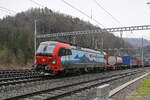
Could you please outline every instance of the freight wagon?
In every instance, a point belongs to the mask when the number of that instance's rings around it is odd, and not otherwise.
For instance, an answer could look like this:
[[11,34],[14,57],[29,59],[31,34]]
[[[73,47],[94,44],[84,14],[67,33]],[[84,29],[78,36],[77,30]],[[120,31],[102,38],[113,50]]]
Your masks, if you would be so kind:
[[116,67],[121,67],[123,60],[122,62],[122,57],[115,55],[106,55],[106,68],[109,69],[116,69]]
[[135,57],[127,56],[123,56],[122,58],[123,62],[122,65],[128,67],[126,66],[134,67],[141,66],[141,60],[139,58]]

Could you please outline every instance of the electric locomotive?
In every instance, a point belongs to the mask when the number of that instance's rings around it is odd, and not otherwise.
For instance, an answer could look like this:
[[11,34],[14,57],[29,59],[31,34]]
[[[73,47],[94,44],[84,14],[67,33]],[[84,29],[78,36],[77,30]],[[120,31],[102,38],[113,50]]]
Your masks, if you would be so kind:
[[98,51],[86,48],[76,47],[78,46],[72,46],[69,44],[62,43],[54,41],[47,41],[45,42],[41,42],[39,46],[36,53],[36,62],[33,67],[36,71],[40,71],[41,72],[57,74],[61,72],[65,72],[82,71],[98,70],[106,68],[105,67],[105,53],[103,52]]

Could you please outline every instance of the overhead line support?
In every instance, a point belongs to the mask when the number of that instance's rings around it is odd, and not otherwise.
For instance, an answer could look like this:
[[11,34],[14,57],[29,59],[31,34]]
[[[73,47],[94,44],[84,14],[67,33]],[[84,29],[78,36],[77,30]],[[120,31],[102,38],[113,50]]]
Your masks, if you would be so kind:
[[47,34],[37,35],[37,38],[41,38],[56,37],[69,36],[80,35],[84,35],[89,34],[93,33],[91,34],[106,32],[118,32],[123,31],[121,32],[126,31],[130,31],[145,30],[150,30],[150,25],[144,25],[140,26],[136,26],[124,27],[110,28],[99,29],[93,30],[81,31],[67,32],[63,32],[53,33]]

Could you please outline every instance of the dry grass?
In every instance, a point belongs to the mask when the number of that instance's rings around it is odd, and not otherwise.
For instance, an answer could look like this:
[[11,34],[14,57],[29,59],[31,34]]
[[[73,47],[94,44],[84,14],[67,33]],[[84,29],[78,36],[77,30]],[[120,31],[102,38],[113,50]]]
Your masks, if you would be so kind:
[[148,78],[144,79],[141,85],[137,90],[133,91],[133,93],[128,96],[127,99],[128,100],[150,100],[150,75]]
[[0,63],[0,70],[13,70],[26,69],[31,69],[32,67],[32,63],[28,63],[27,65],[19,65],[15,64],[9,65],[1,65]]

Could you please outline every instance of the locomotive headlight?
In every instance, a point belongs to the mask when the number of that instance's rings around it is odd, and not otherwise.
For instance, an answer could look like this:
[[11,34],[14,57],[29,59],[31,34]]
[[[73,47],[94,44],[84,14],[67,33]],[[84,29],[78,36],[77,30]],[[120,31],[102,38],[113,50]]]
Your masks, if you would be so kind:
[[36,65],[32,65],[33,70],[35,67],[36,69]]
[[45,70],[50,70],[50,66],[45,66]]
[[52,64],[56,64],[56,59],[53,59],[52,62]]
[[32,65],[32,69],[36,69],[37,66],[36,65]]

